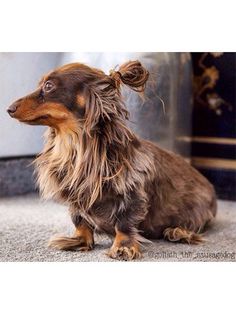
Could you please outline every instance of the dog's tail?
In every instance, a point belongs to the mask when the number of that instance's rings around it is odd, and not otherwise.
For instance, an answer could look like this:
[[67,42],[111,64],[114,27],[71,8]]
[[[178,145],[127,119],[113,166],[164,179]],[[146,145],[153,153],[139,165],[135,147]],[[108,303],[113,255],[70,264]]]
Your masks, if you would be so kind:
[[181,227],[178,227],[174,228],[169,228],[165,229],[163,234],[165,239],[172,242],[179,242],[191,244],[198,244],[205,241],[204,240],[201,234],[198,234],[194,232]]

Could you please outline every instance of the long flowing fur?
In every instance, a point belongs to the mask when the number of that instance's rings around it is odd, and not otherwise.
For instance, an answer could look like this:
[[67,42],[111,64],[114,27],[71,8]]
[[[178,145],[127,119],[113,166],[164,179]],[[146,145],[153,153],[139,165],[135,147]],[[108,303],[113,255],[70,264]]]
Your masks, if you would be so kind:
[[[70,202],[78,204],[81,209],[85,210],[91,207],[98,198],[102,198],[103,185],[109,182],[118,193],[126,195],[128,190],[133,189],[137,181],[141,181],[138,174],[142,171],[151,175],[151,161],[148,155],[135,147],[138,140],[134,134],[126,125],[128,114],[120,94],[120,89],[115,88],[111,83],[116,83],[117,79],[112,75],[93,85],[87,92],[87,96],[85,119],[74,121],[73,127],[68,131],[49,129],[45,136],[46,141],[44,150],[40,156],[35,161],[38,171],[38,183],[42,194],[44,198],[56,198],[63,201],[68,201],[68,196]],[[132,85],[133,78],[141,68],[140,79],[138,83],[135,80],[134,89],[143,88],[148,76],[148,72],[143,70],[138,62],[132,62],[132,64],[128,64],[128,70],[122,79],[129,85]],[[125,71],[125,64],[119,71]],[[128,72],[133,68],[135,75],[131,72]],[[129,177],[125,176],[129,171]],[[66,195],[65,199],[62,195]]]

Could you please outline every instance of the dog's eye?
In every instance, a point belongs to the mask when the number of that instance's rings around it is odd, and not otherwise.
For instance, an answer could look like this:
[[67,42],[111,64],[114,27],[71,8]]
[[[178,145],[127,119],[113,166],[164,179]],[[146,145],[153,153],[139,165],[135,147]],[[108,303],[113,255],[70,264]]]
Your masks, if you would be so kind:
[[49,92],[54,88],[54,84],[50,81],[48,81],[44,84],[43,89],[43,91],[48,93]]

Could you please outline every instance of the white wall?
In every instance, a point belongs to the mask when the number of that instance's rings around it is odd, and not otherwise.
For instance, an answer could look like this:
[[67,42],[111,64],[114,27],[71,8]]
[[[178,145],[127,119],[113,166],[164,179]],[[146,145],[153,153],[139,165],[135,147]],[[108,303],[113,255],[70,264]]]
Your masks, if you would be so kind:
[[40,152],[42,145],[42,136],[44,128],[42,127],[34,127],[19,123],[17,120],[11,118],[6,111],[7,107],[13,102],[19,98],[29,93],[35,89],[39,80],[43,74],[57,66],[59,63],[61,55],[60,53],[0,53],[0,157],[21,156],[31,155]]

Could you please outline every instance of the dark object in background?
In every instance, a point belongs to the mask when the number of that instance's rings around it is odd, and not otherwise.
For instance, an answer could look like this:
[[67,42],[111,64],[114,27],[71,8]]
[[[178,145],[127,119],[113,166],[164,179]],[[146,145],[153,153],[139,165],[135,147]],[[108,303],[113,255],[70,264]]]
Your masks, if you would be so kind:
[[5,196],[13,196],[18,195],[35,192],[35,185],[32,174],[33,172],[33,167],[31,164],[33,160],[33,157],[22,157],[18,158],[12,158],[4,159],[0,160],[0,197]]
[[192,164],[197,168],[214,184],[219,198],[236,200],[236,53],[192,53],[194,77],[194,99],[193,122],[192,153]]

